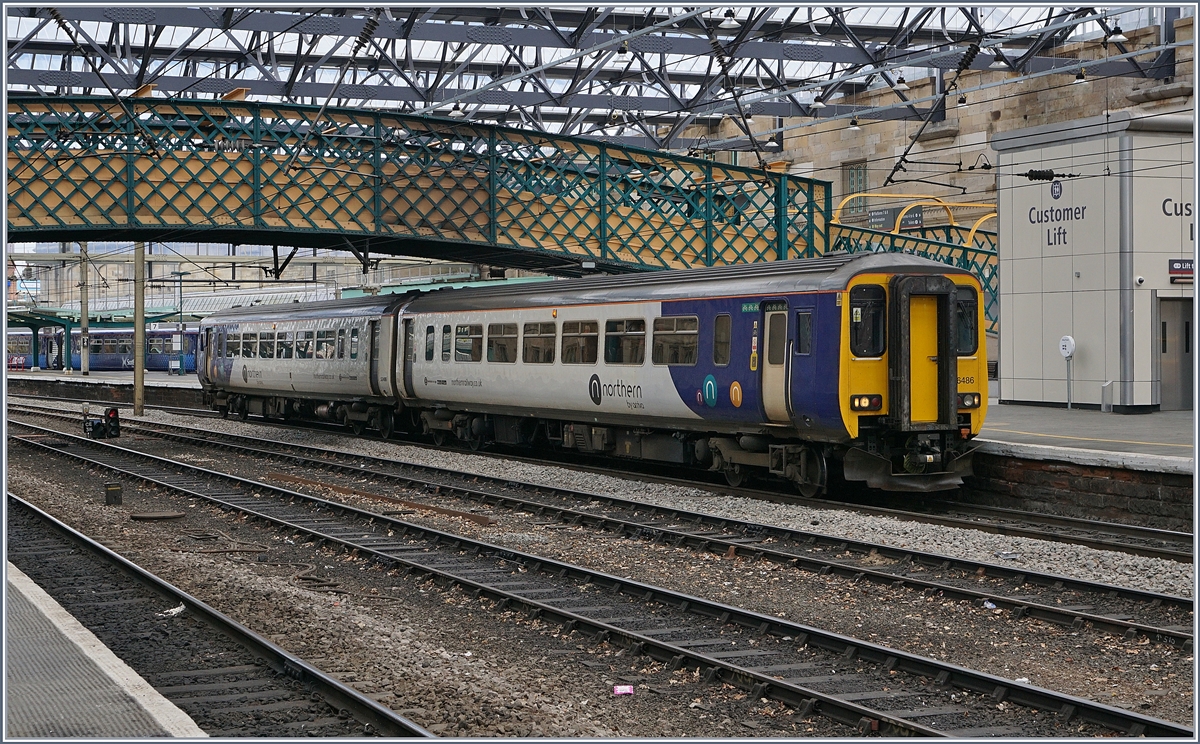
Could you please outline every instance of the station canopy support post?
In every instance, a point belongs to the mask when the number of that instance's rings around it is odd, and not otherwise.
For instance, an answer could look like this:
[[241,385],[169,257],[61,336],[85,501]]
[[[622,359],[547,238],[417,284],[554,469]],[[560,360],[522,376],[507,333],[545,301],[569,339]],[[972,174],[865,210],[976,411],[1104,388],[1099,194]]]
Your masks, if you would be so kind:
[[133,348],[134,370],[133,403],[133,415],[139,417],[143,415],[145,392],[145,311],[145,300],[144,296],[145,284],[145,242],[136,242],[134,253],[134,329]]

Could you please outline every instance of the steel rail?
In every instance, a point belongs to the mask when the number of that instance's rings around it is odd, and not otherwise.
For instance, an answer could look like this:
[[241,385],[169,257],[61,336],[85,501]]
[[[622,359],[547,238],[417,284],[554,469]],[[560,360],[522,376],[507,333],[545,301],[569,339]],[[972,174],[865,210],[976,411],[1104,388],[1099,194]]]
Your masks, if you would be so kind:
[[[58,449],[47,443],[15,436],[17,441],[186,493],[283,527],[332,543],[388,565],[403,567],[497,600],[503,609],[516,603],[532,616],[562,621],[565,630],[592,629],[594,637],[670,663],[673,668],[695,664],[708,681],[720,681],[750,690],[756,697],[770,697],[809,712],[815,712],[868,733],[944,736],[952,735],[824,693],[783,681],[748,668],[543,602],[415,561],[411,549],[390,553],[362,541],[361,526],[341,535],[317,531],[312,524],[326,521],[309,519],[310,525],[269,514],[262,509],[264,494],[289,506],[297,503],[398,531],[402,537],[450,546],[456,552],[496,558],[525,568],[528,573],[591,584],[645,603],[651,602],[780,638],[793,639],[799,647],[814,647],[884,665],[885,669],[933,678],[941,685],[949,685],[1038,710],[1058,711],[1063,720],[1077,719],[1131,735],[1194,737],[1194,731],[1186,726],[1003,678],[804,625],[431,528],[321,498],[40,427],[17,424],[66,441],[74,450]],[[85,447],[207,479],[217,479],[246,491],[209,495],[79,453]]]
[[[1055,589],[1070,589],[1111,599],[1119,598],[1154,606],[1165,605],[1191,612],[1194,606],[1192,599],[1006,567],[775,526],[749,522],[598,494],[485,476],[465,475],[447,469],[271,440],[263,440],[222,433],[218,437],[253,443],[243,444],[157,430],[158,426],[187,431],[178,425],[149,424],[149,428],[129,427],[129,431],[137,431],[185,444],[237,452],[350,474],[362,478],[387,480],[409,488],[434,487],[450,495],[505,508],[526,510],[570,524],[580,524],[654,542],[667,541],[674,545],[717,554],[744,555],[824,575],[828,574],[898,588],[904,587],[1010,610],[1018,618],[1029,617],[1079,628],[1085,625],[1127,637],[1146,636],[1154,642],[1190,649],[1194,641],[1191,631],[1140,623],[1061,606],[863,567],[843,561],[818,558],[806,553],[766,547],[758,542],[771,537],[792,541],[800,548],[818,546],[867,555],[876,554],[892,559],[902,566],[922,565],[943,570],[956,569],[972,575],[997,576],[1012,581],[1015,589],[1028,584]],[[651,519],[635,521],[522,498],[510,492],[515,488],[572,501],[595,501],[636,512],[648,512]],[[396,467],[439,474],[444,480],[428,480],[415,475],[390,473],[328,459],[332,457],[351,458],[380,467]],[[693,522],[692,529],[682,529],[682,525],[664,526],[657,519]],[[460,484],[464,477],[493,486],[493,490]],[[705,528],[737,532],[742,538],[706,533]],[[281,450],[263,449],[273,443]]]
[[360,722],[372,728],[381,735],[392,737],[434,737],[429,731],[372,699],[345,685],[298,657],[290,653],[202,601],[128,560],[25,500],[9,492],[7,496],[10,507],[14,504],[30,513],[79,546],[114,566],[138,583],[186,607],[187,611],[260,658],[277,673],[296,679],[318,694],[337,710],[347,711]]

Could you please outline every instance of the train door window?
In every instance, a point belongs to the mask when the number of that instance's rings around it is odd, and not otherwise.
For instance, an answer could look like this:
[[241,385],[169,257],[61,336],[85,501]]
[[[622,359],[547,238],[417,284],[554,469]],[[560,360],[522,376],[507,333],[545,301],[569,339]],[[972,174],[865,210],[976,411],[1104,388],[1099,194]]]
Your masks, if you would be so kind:
[[731,356],[731,316],[727,314],[720,314],[715,317],[713,335],[713,362],[715,366],[728,366]]
[[850,345],[852,353],[858,357],[879,357],[886,351],[886,294],[884,288],[878,285],[859,285],[850,290]]
[[441,358],[443,362],[449,361],[451,352],[452,341],[451,330],[451,326],[447,324],[442,326],[441,351]]
[[795,353],[800,354],[812,354],[812,339],[813,331],[811,311],[801,311],[796,314],[797,325],[796,326],[796,338]]
[[454,355],[456,361],[478,362],[482,359],[483,343],[483,324],[464,324],[456,326],[455,331]]
[[652,363],[659,364],[693,366],[697,363],[699,342],[698,331],[698,317],[663,317],[654,319],[653,332]]
[[332,330],[317,330],[316,337],[315,358],[322,359],[332,359],[335,355],[336,331]]
[[226,358],[240,357],[241,334],[228,334],[226,338]]
[[342,360],[345,356],[345,338],[346,334],[345,329],[339,329],[337,332],[337,358]]
[[644,363],[646,339],[646,325],[644,319],[607,320],[605,334],[605,362],[611,364],[634,365],[640,365]]
[[524,334],[522,358],[523,362],[537,364],[548,364],[553,363],[555,355],[556,339],[556,324],[552,323],[526,323],[523,330]]
[[432,361],[434,357],[435,347],[435,326],[429,325],[426,330],[425,351],[425,361]]
[[242,337],[242,358],[256,358],[257,346],[257,333],[244,333]]
[[598,341],[598,321],[564,321],[562,325],[562,363],[567,364],[593,364],[597,361]]
[[787,313],[768,313],[767,340],[767,360],[769,365],[781,365],[785,362],[786,328]]
[[300,359],[309,359],[313,357],[313,347],[314,331],[298,331],[295,337],[295,358]]
[[259,358],[271,359],[275,357],[275,332],[262,332],[259,337]]
[[277,332],[276,357],[280,359],[288,359],[292,358],[293,351],[292,332]]
[[978,301],[976,292],[972,287],[958,286],[957,291],[957,339],[958,355],[963,356],[974,355],[978,348]]
[[359,328],[353,328],[350,332],[350,338],[349,351],[350,359],[354,360],[358,358],[359,344]]
[[516,363],[518,341],[517,324],[505,324],[489,324],[488,328],[487,349],[487,362]]

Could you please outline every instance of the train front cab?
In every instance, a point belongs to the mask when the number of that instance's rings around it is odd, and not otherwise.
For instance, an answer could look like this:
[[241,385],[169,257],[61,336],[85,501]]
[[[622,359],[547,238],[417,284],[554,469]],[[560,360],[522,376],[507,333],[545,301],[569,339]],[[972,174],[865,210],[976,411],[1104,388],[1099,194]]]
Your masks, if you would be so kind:
[[840,403],[847,431],[855,442],[843,456],[844,476],[884,490],[926,492],[956,488],[971,471],[969,442],[981,429],[987,406],[986,346],[983,340],[984,320],[980,284],[971,274],[866,274],[855,277],[842,295],[842,363],[840,373]]

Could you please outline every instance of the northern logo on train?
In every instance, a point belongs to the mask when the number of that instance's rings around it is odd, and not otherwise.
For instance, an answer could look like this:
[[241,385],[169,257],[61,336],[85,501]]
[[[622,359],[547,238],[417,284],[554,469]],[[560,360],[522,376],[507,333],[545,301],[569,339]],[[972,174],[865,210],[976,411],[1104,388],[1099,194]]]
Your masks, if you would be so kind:
[[[620,379],[610,383],[602,382],[598,374],[593,374],[589,380],[588,387],[588,393],[590,398],[595,405],[599,406],[606,397],[610,398],[615,397],[630,400],[637,400],[642,398],[641,385],[629,384]],[[635,407],[642,407],[638,403]]]

